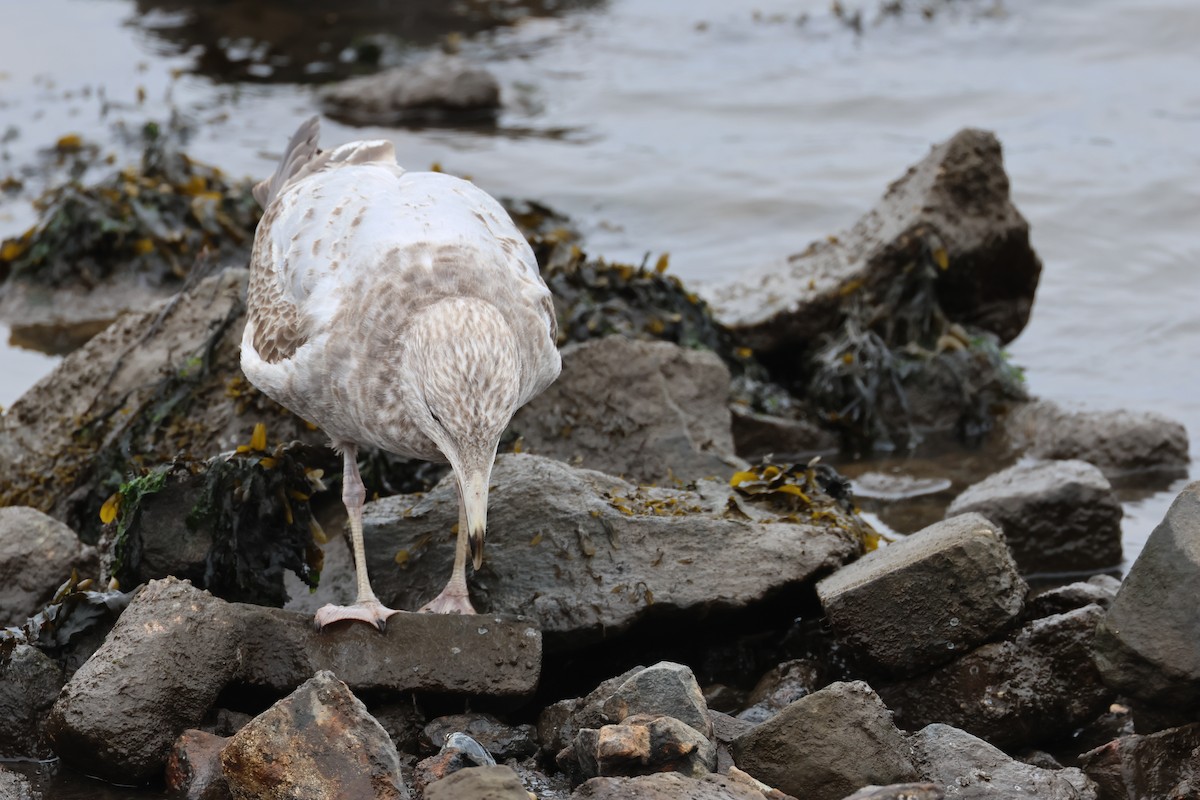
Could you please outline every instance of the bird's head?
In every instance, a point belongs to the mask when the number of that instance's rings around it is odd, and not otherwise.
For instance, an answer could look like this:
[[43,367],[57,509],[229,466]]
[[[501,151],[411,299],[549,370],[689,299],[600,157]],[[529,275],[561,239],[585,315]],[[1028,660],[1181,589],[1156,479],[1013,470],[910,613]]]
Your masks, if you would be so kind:
[[474,568],[481,567],[490,475],[499,440],[516,409],[519,395],[521,362],[514,332],[494,305],[477,299],[453,298],[440,301],[419,314],[414,323],[406,360],[419,402],[416,420],[422,432],[438,446],[453,468],[465,516]]

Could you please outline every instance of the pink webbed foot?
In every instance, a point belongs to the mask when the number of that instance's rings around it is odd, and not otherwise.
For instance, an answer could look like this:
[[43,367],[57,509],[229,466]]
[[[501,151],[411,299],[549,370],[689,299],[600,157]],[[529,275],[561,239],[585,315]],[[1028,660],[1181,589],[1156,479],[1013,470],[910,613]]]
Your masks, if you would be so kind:
[[341,606],[330,604],[323,606],[315,614],[315,625],[319,630],[334,622],[345,620],[356,620],[371,624],[381,631],[385,630],[387,618],[401,612],[384,606],[376,600],[360,601],[348,606]]
[[454,590],[447,586],[438,596],[420,608],[419,612],[443,614],[457,614],[472,615],[476,614],[465,589],[459,590]]

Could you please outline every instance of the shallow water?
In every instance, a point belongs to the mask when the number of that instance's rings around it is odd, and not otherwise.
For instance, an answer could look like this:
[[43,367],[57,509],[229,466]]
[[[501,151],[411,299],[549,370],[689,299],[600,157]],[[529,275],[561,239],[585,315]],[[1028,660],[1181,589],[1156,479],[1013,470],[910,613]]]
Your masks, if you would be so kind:
[[[1045,268],[1031,324],[1011,348],[1034,393],[1068,403],[1161,411],[1188,424],[1195,453],[1200,453],[1200,384],[1194,372],[1200,325],[1194,310],[1200,295],[1200,133],[1200,6],[1183,1],[936,2],[932,21],[915,12],[877,20],[870,4],[861,36],[831,16],[828,3],[764,0],[753,8],[731,1],[616,0],[466,37],[463,52],[487,61],[503,84],[507,106],[497,131],[353,129],[327,121],[324,141],[380,136],[393,139],[404,163],[419,168],[436,161],[496,194],[536,198],[571,215],[583,229],[590,252],[639,263],[646,253],[671,252],[671,268],[690,282],[721,280],[773,262],[854,221],[906,167],[963,125],[991,128],[1002,140],[1017,205],[1029,220]],[[211,73],[212,33],[190,20],[186,4],[122,0],[0,1],[0,176],[19,174],[63,133],[78,132],[128,160],[111,125],[164,118],[171,103],[200,124],[189,151],[235,175],[267,173],[293,127],[317,108],[310,87],[260,75],[245,83],[246,66]],[[0,350],[0,405],[9,404],[54,361],[10,348]],[[1135,554],[1183,482],[1168,491],[1126,505],[1127,556]],[[34,218],[23,196],[0,198],[0,235],[22,231]],[[253,42],[226,42],[225,51],[252,51]]]

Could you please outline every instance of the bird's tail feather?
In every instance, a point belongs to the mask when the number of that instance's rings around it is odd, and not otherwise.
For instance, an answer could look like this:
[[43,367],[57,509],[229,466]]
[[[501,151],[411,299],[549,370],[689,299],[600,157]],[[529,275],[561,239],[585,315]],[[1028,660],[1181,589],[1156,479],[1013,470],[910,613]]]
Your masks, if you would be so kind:
[[301,125],[291,139],[280,163],[272,177],[255,185],[252,190],[255,200],[265,209],[293,177],[300,173],[318,153],[317,143],[319,138],[320,120],[318,116],[313,116]]

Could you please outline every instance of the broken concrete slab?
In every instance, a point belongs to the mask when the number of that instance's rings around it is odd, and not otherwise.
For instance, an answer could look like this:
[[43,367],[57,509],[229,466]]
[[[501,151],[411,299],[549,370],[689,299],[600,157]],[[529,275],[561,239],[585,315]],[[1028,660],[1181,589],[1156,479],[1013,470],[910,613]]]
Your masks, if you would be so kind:
[[569,345],[562,350],[563,371],[554,384],[515,414],[510,428],[521,435],[524,451],[626,478],[633,482],[671,486],[705,477],[725,477],[742,465],[735,455],[728,402],[730,377],[728,369],[714,352],[684,348],[668,342],[632,340],[619,335]]
[[1086,462],[1077,461],[1036,461],[1020,462],[969,487],[952,502],[946,512],[947,517],[976,511],[1001,527],[1015,559],[1023,573],[1061,572],[1110,569],[1120,565],[1122,556],[1121,529],[1122,508],[1110,484],[1098,468]]
[[1019,617],[1028,590],[996,525],[978,513],[952,517],[887,545],[840,569],[817,583],[817,592],[830,623],[840,640],[873,666],[893,675],[911,675],[948,661],[997,635]]
[[[638,487],[617,478],[532,455],[501,455],[492,472],[486,558],[471,587],[477,608],[504,615],[524,614],[539,624],[549,647],[576,646],[618,634],[643,618],[666,619],[672,614],[741,609],[783,590],[800,585],[860,553],[859,522],[838,505],[823,506],[820,519],[780,522],[784,515],[746,506],[755,519],[728,511],[732,490],[727,483],[704,482],[696,491]],[[417,608],[440,591],[451,569],[454,525],[458,522],[458,496],[453,480],[446,480],[421,497],[395,496],[366,505],[364,519],[368,564],[377,595],[394,608]]]

